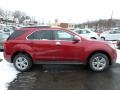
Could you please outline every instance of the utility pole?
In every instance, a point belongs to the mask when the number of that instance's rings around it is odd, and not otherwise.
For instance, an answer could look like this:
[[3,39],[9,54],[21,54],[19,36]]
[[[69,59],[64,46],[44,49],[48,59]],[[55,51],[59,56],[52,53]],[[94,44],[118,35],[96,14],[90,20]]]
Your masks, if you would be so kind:
[[112,24],[113,14],[113,9],[112,11],[110,21],[110,28],[112,28]]
[[6,22],[6,26],[7,28],[8,20],[8,14],[7,9],[5,14],[7,14],[5,16]]
[[113,15],[113,11],[112,9],[111,18],[112,20]]
[[89,18],[87,21],[87,27],[84,28],[89,28]]

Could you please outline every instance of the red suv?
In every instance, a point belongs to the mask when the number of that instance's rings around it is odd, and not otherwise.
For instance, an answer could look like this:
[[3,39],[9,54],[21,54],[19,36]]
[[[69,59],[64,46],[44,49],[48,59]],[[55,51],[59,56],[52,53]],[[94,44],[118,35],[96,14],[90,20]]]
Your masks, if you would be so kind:
[[114,63],[115,63],[117,55],[116,56],[116,51],[113,47],[112,45],[102,41],[93,40],[89,39],[89,40],[84,38],[80,36],[76,33],[72,31],[61,28],[41,27],[25,27],[27,28],[22,28],[20,29],[15,31],[7,40],[4,44],[4,56],[7,61],[14,63],[15,68],[20,71],[25,71],[29,70],[32,66],[34,64],[81,64],[81,63],[89,65],[90,69],[94,71],[102,71]]

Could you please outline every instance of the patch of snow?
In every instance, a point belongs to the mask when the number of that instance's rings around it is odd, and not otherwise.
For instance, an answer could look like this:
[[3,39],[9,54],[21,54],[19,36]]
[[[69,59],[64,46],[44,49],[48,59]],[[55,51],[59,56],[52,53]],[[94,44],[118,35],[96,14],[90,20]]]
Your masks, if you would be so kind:
[[120,63],[120,50],[117,49],[117,58],[116,63]]
[[17,76],[17,74],[20,72],[16,71],[16,69],[12,66],[14,65],[10,63],[5,60],[4,60],[3,54],[4,53],[0,52],[0,59],[3,59],[0,63],[0,90],[7,90],[8,87],[10,82],[14,80]]

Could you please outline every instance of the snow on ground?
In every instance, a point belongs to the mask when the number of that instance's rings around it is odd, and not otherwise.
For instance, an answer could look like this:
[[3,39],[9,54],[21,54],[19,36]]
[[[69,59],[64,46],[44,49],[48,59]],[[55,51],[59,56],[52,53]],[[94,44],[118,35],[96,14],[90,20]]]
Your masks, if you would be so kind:
[[2,59],[4,60],[0,62],[0,90],[7,90],[7,88],[10,82],[14,80],[17,76],[17,75],[19,72],[15,70],[16,69],[12,66],[14,65],[10,63],[5,60],[4,59],[3,54],[4,53],[0,52],[0,59]]
[[[0,52],[0,59],[2,59],[4,60],[0,62],[0,90],[7,90],[8,87],[10,82],[14,80],[17,76],[17,75],[19,72],[15,70],[16,69],[12,66],[14,65],[10,63],[5,60],[4,59],[3,54],[4,53]],[[115,62],[120,63],[120,50],[117,49],[117,61]]]
[[117,59],[116,63],[120,63],[120,50],[117,49]]

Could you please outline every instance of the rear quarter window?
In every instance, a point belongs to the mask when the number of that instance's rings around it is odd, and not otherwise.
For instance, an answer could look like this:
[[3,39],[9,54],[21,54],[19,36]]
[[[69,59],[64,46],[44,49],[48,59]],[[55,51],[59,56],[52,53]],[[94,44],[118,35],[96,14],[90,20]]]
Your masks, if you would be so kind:
[[18,37],[25,33],[27,31],[25,30],[17,30],[15,31],[9,36],[7,40],[13,40]]

